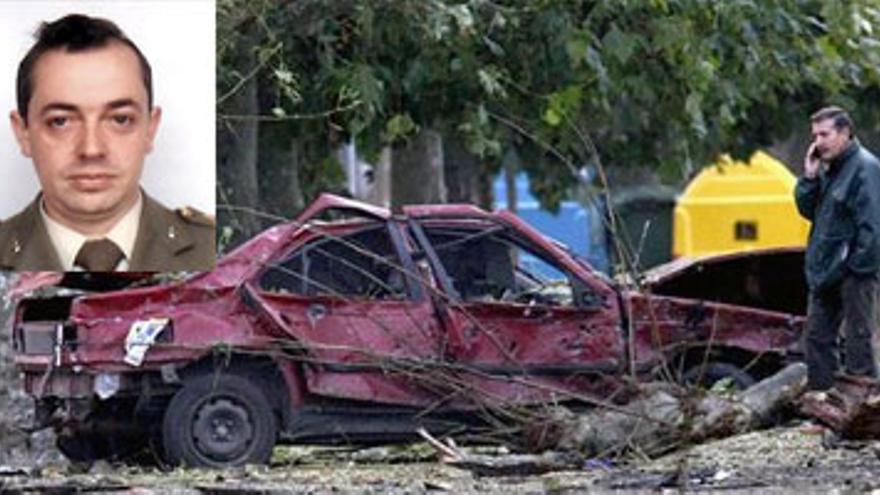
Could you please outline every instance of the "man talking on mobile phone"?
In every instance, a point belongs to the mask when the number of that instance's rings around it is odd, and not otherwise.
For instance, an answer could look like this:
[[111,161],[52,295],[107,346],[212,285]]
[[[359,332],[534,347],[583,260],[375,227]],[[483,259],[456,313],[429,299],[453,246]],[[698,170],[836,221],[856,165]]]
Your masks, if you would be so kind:
[[808,385],[811,390],[826,390],[833,386],[835,372],[839,369],[837,345],[840,326],[844,325],[844,370],[849,375],[876,377],[872,335],[877,322],[877,293],[880,277],[880,161],[855,139],[853,121],[844,109],[832,106],[821,109],[810,117],[812,142],[805,158],[803,175],[799,178],[795,191],[795,199],[801,215],[812,222],[805,259],[805,272],[810,292],[804,344],[805,355],[808,367]]

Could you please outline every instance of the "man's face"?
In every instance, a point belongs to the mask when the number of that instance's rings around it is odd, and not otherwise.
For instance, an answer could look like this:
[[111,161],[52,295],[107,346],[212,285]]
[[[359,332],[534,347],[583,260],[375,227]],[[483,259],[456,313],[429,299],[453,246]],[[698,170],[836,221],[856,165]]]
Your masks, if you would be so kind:
[[118,42],[110,42],[107,46],[74,53],[54,49],[42,55],[34,65],[32,98],[29,102],[27,122],[15,111],[11,116],[13,127],[23,154],[32,158],[41,183],[45,207],[50,216],[70,225],[85,224],[121,217],[137,200],[140,178],[146,154],[150,152],[160,118],[160,109],[149,110],[147,91],[143,83],[138,58],[132,49]]
[[812,123],[811,128],[812,141],[816,144],[816,149],[820,157],[823,161],[828,162],[840,155],[846,148],[850,140],[850,130],[846,128],[840,129],[835,128],[833,119],[827,119]]

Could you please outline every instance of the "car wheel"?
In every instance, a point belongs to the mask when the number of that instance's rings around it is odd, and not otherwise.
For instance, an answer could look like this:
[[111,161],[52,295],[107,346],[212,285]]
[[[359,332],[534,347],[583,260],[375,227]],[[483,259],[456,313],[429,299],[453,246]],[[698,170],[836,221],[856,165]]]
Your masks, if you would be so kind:
[[207,374],[188,380],[172,399],[165,412],[162,428],[162,441],[165,455],[170,464],[198,467],[227,467],[253,463],[268,463],[277,436],[277,423],[270,403],[258,383],[240,376],[228,374]]
[[710,388],[716,383],[724,379],[729,379],[732,383],[735,390],[745,390],[755,383],[755,379],[749,374],[736,365],[720,362],[709,362],[704,365],[700,364],[695,365],[686,371],[683,377],[683,382],[687,385]]

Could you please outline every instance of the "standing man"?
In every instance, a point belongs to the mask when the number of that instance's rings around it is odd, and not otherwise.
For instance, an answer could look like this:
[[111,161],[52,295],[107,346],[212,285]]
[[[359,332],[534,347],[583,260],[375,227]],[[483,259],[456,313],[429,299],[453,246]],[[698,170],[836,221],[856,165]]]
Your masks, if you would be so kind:
[[845,372],[852,375],[876,377],[872,339],[873,332],[877,322],[877,294],[880,277],[880,164],[875,156],[860,145],[854,134],[853,123],[847,112],[837,106],[820,109],[811,118],[812,143],[805,158],[803,175],[798,181],[795,191],[796,202],[801,215],[812,222],[805,262],[806,278],[810,289],[804,346],[808,370],[808,387],[813,390],[824,390],[832,387],[838,366],[837,345],[839,327],[844,324]]
[[17,76],[17,109],[11,112],[10,121],[22,153],[33,160],[42,190],[25,209],[0,224],[0,270],[170,271],[211,269],[215,263],[213,219],[190,208],[169,210],[148,196],[139,185],[146,155],[151,152],[161,117],[161,109],[153,104],[151,66],[135,44],[110,20],[73,14],[40,26],[36,41],[20,63]]

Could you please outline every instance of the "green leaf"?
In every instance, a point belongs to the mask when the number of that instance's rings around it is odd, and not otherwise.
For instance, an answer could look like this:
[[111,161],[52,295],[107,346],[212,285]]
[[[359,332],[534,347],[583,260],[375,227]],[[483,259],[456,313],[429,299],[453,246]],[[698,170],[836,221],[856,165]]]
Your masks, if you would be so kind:
[[501,57],[505,55],[504,48],[498,43],[494,41],[488,36],[485,36],[482,38],[484,43],[489,49],[491,53],[497,57]]
[[385,127],[384,140],[388,143],[394,143],[418,132],[419,128],[417,124],[413,120],[409,114],[397,114],[387,121]]
[[587,52],[586,59],[588,66],[592,68],[596,73],[600,81],[605,82],[608,80],[608,73],[603,61],[600,53],[592,47],[588,47]]
[[566,43],[566,52],[573,68],[577,68],[583,64],[586,58],[588,43],[586,39],[581,35],[579,33],[577,38],[569,39]]
[[553,127],[558,126],[561,122],[561,117],[559,113],[552,107],[548,107],[545,111],[543,117],[543,121],[549,125]]
[[613,25],[611,29],[602,40],[603,50],[607,51],[610,55],[614,57],[622,64],[626,64],[637,48],[636,38],[632,35],[624,33],[618,29],[617,25]]
[[[549,100],[549,108],[552,109],[556,117],[560,118],[564,116],[572,116],[578,113],[582,104],[583,92],[581,87],[577,85],[571,85],[550,95]],[[555,120],[552,116],[550,120]]]
[[665,14],[668,13],[669,8],[667,0],[650,0],[650,4],[653,9],[658,10]]
[[506,97],[506,90],[501,82],[500,74],[497,68],[493,67],[486,67],[488,68],[478,70],[478,78],[480,85],[485,93],[490,96]]
[[817,40],[818,46],[824,56],[830,59],[835,60],[840,59],[840,55],[838,51],[837,47],[830,37],[826,36],[822,36]]
[[273,71],[275,78],[279,83],[287,84],[291,84],[295,82],[294,74],[289,70],[285,68],[279,68]]
[[469,6],[465,4],[450,6],[446,8],[447,13],[453,18],[460,32],[464,34],[468,34],[473,32],[475,24],[475,18]]

